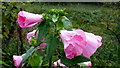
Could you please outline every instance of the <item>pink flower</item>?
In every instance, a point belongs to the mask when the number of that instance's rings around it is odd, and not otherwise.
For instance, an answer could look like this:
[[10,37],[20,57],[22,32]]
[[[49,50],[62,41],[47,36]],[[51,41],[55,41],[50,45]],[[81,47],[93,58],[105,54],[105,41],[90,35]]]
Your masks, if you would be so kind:
[[27,35],[27,39],[29,43],[30,44],[31,44],[30,41],[32,38],[32,37],[36,37],[37,38],[38,37],[38,33],[37,32],[35,36],[35,34],[36,30],[32,30],[34,31],[28,33]]
[[[27,36],[28,43],[31,44],[31,42],[30,42],[32,38],[33,37],[38,38],[38,32],[37,34],[36,30],[32,30],[34,31],[28,33]],[[46,43],[44,43],[44,41],[44,39],[41,40],[43,43],[40,44],[40,46],[38,46],[38,49],[44,49],[46,47]],[[36,31],[36,36],[35,34]]]
[[58,65],[58,63],[60,67],[61,66],[64,68],[70,68],[61,63],[60,59],[55,62],[54,63],[54,68],[56,68]]
[[85,32],[86,38],[87,43],[85,49],[83,51],[83,56],[88,57],[86,58],[90,58],[90,56],[91,56],[96,52],[97,48],[99,48],[102,44],[101,39],[102,41],[102,37],[94,35],[95,34]]
[[90,56],[91,56],[96,52],[97,48],[99,48],[102,44],[101,39],[102,41],[102,37],[101,36],[97,36],[91,33],[88,33],[83,31],[79,29],[79,30],[68,31],[66,30],[61,30],[60,33],[61,33],[60,36],[64,45],[64,50],[67,58],[70,59],[75,58],[73,57],[78,56],[82,54],[84,56],[88,58],[90,58]]
[[81,55],[86,45],[86,38],[85,34],[82,30],[78,29],[80,30],[69,31],[65,30],[61,30],[60,33],[61,33],[60,36],[64,45],[64,50],[67,58],[70,59],[75,58],[73,57]]
[[19,68],[20,64],[22,61],[22,56],[18,56],[14,55],[13,56],[14,66],[15,64],[16,68]]
[[18,13],[18,17],[17,21],[20,27],[22,28],[29,27],[33,26],[39,22],[42,22],[42,19],[40,19],[44,16],[40,15],[31,13],[23,11],[21,11]]

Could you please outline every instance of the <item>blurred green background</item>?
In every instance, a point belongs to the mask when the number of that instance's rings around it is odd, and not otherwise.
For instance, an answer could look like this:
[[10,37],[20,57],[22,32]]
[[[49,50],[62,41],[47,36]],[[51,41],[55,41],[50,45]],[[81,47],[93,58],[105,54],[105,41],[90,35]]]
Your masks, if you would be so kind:
[[94,3],[67,3],[69,2],[63,3],[58,3],[60,2],[55,3],[51,2],[52,3],[48,3],[40,2],[42,3],[36,2],[2,2],[2,35],[0,35],[0,37],[2,40],[2,60],[3,68],[7,66],[11,67],[10,68],[14,67],[13,60],[13,55],[20,55],[24,53],[27,48],[29,48],[29,46],[25,46],[28,44],[26,38],[26,34],[36,28],[37,27],[34,27],[22,29],[19,27],[17,21],[16,23],[17,17],[17,13],[21,10],[22,10],[33,13],[39,14],[46,13],[51,9],[63,9],[68,13],[67,17],[72,21],[73,27],[77,29],[81,29],[87,32],[90,32],[103,37],[103,41],[102,39],[103,44],[102,45],[96,52],[92,57],[91,55],[92,63],[93,63],[92,66],[119,66],[118,61],[119,60],[120,60],[118,57],[118,49],[120,45],[120,2],[108,3],[110,2],[102,3],[103,2],[99,3],[100,2]]

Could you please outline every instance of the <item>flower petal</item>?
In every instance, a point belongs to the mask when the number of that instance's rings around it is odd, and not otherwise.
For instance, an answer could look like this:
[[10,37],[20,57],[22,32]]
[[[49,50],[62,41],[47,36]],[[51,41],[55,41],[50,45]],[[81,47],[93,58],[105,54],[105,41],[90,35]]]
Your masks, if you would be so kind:
[[91,54],[94,54],[96,52],[97,48],[99,48],[102,44],[101,39],[103,38],[99,36],[95,36],[94,34],[85,32],[86,36],[86,39],[87,43],[86,47],[83,52],[83,56],[86,56],[84,57],[91,58],[89,57],[93,55]]

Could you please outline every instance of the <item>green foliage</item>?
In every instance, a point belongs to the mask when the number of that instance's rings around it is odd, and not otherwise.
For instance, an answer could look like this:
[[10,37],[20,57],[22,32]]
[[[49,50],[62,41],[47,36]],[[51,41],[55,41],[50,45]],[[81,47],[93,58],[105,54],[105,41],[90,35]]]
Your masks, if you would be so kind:
[[56,50],[58,45],[58,41],[59,39],[55,37],[53,36],[55,35],[50,35],[52,34],[49,35],[46,37],[47,47],[46,51],[47,55],[45,59],[45,61],[50,59],[53,55],[55,51]]
[[32,67],[37,66],[35,67],[40,66],[41,66],[43,61],[43,59],[42,61],[43,57],[39,55],[35,52],[28,60],[29,63]]
[[56,16],[54,13],[52,19],[52,20],[54,23],[58,21],[59,16]]
[[9,65],[2,61],[0,61],[0,64],[2,64],[6,66],[10,66]]
[[63,16],[62,18],[62,22],[65,29],[68,30],[72,30],[72,23],[71,22],[67,17]]
[[67,59],[66,57],[62,57],[61,60],[61,62],[67,66],[72,66],[77,63],[86,62],[91,60],[83,56],[77,56],[72,59]]
[[12,35],[13,31],[17,26],[16,27],[17,23],[16,25],[17,14],[20,10],[20,9],[16,7],[16,3],[12,2],[10,3],[2,3],[3,7],[2,5],[2,13],[3,11],[2,16],[2,21],[3,21],[2,25],[3,35],[3,39],[7,39],[6,40],[10,38],[10,37],[14,37]]
[[29,58],[36,49],[33,47],[32,46],[29,50],[28,49],[26,53],[22,55],[23,61],[22,59],[21,65]]
[[30,43],[33,45],[31,46],[35,46],[37,41],[37,38],[33,37],[32,38],[30,41]]
[[63,10],[62,9],[60,10],[56,9],[52,9],[48,12],[53,15],[55,14],[58,15],[59,13],[60,16],[64,16],[68,14]]
[[45,37],[47,33],[49,28],[50,28],[49,23],[50,22],[44,22],[38,25],[38,38],[36,46],[39,46],[41,42],[40,41]]

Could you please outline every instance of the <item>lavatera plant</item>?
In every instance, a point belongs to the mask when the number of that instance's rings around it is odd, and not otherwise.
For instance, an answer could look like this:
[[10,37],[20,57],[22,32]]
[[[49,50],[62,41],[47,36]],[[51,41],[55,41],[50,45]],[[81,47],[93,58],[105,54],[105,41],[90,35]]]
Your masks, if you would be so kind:
[[61,66],[65,68],[67,68],[77,66],[92,66],[91,60],[90,58],[102,44],[101,39],[102,41],[102,37],[100,36],[94,35],[93,33],[89,33],[84,31],[80,29],[74,29],[73,31],[72,23],[66,16],[67,13],[62,10],[53,9],[48,12],[49,13],[44,13],[40,15],[39,14],[35,14],[24,11],[20,11],[18,14],[18,18],[17,21],[19,25],[21,28],[25,28],[35,26],[37,26],[37,29],[32,31],[33,32],[28,33],[26,38],[27,38],[29,45],[30,43],[31,48],[26,51],[27,52],[20,56],[18,56],[14,55],[13,58],[16,68],[27,66],[32,66],[32,67],[36,66],[41,67],[46,66],[50,68],[53,67]]

